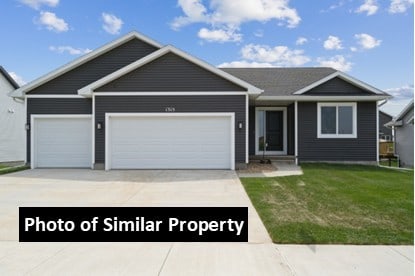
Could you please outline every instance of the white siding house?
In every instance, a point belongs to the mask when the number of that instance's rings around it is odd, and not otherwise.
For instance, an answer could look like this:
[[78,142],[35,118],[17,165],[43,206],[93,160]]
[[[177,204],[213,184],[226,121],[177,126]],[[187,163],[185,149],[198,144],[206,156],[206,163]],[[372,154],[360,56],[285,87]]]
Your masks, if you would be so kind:
[[11,77],[4,68],[0,66],[0,163],[6,162],[25,161],[25,145],[24,108],[24,101],[15,100],[7,94],[19,87],[18,85]]
[[412,100],[402,111],[399,115],[386,125],[395,129],[395,153],[398,157],[400,161],[400,166],[410,168],[414,166],[414,100]]

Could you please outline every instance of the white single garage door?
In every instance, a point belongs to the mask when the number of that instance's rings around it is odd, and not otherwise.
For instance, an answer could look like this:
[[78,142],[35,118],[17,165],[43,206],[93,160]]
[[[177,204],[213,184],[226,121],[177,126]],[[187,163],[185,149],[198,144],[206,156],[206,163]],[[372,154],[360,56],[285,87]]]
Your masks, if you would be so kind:
[[107,157],[106,169],[234,169],[234,148],[233,114],[219,115],[204,115],[195,113],[189,114],[177,113],[169,115],[164,114],[127,114],[107,114],[107,121],[109,125],[107,129]]
[[92,129],[91,116],[85,116],[57,117],[55,118],[36,116],[32,118],[32,168],[38,167],[39,168],[90,168],[92,163]]

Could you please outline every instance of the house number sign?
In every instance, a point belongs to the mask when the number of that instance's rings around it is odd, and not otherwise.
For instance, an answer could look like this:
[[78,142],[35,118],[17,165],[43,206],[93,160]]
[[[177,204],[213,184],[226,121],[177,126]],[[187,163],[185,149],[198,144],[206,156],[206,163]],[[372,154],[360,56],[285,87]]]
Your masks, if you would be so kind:
[[165,110],[165,112],[175,112],[175,107],[166,107]]

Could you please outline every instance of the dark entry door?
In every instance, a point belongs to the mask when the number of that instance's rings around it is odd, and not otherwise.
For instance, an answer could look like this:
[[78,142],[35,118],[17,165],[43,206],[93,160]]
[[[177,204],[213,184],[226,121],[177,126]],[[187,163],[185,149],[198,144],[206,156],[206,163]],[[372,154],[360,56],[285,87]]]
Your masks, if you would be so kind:
[[284,150],[283,139],[283,111],[266,111],[266,140],[267,144],[266,151],[282,151]]

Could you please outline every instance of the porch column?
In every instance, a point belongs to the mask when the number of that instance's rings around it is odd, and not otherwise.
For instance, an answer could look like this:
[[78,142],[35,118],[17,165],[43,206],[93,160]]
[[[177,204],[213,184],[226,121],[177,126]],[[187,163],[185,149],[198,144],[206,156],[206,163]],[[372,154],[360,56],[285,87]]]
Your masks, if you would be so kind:
[[294,128],[295,136],[295,146],[294,144],[295,150],[295,162],[297,166],[299,162],[298,161],[298,101],[295,101],[294,106],[294,116],[295,130]]

